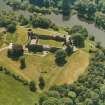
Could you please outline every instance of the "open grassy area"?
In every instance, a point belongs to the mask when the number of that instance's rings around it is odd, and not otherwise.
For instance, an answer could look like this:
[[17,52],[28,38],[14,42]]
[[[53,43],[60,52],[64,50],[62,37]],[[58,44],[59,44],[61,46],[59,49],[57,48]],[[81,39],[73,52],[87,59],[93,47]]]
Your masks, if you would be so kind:
[[[13,43],[22,44],[23,45],[28,43],[27,30],[29,29],[22,26],[17,26],[17,29],[15,33],[8,33],[8,32],[4,35],[3,40],[4,41],[0,40],[0,45],[2,45],[4,43],[8,44],[12,42]],[[37,34],[44,35],[63,35],[66,33],[62,32],[59,32],[53,31],[49,29],[50,30],[47,29],[36,28],[32,29],[33,31],[34,32]],[[43,44],[53,46],[62,47],[62,43],[51,40],[46,40],[48,41],[44,40],[39,40],[39,44]]]
[[40,76],[43,76],[46,82],[46,89],[47,89],[52,86],[56,84],[56,85],[61,84],[67,83],[71,83],[77,79],[80,75],[82,73],[85,71],[89,63],[89,57],[88,53],[85,52],[81,50],[78,51],[73,54],[68,58],[67,59],[68,62],[63,66],[62,67],[57,65],[55,62],[55,59],[54,54],[49,53],[47,56],[30,55],[25,55],[26,61],[26,63],[27,67],[23,70],[20,69],[20,65],[19,61],[12,61],[11,59],[7,58],[6,54],[6,50],[5,52],[1,52],[0,54],[0,58],[3,58],[1,59],[0,60],[0,64],[4,65],[5,66],[14,72],[22,76],[26,79],[31,80],[35,80],[36,82],[36,84],[38,84],[38,80]]
[[35,105],[35,104],[38,100],[38,95],[35,94],[37,93],[33,93],[30,91],[29,90],[27,86],[23,86],[23,84],[22,84],[16,80],[15,80],[11,77],[7,75],[2,72],[0,72],[0,105]]
[[46,40],[48,41],[44,40],[39,40],[39,44],[44,45],[48,45],[52,46],[61,47],[62,48],[63,47],[63,43],[52,40]]
[[[74,53],[69,57],[67,57],[67,63],[63,66],[62,67],[57,65],[55,62],[55,59],[54,54],[50,53],[49,54],[45,56],[41,56],[41,54],[37,55],[39,54],[32,55],[34,54],[25,54],[26,64],[26,68],[23,70],[20,69],[20,62],[18,61],[14,61],[7,57],[7,51],[0,52],[0,58],[3,58],[1,59],[0,60],[0,64],[4,66],[13,72],[17,74],[22,76],[24,78],[28,80],[35,80],[35,81],[38,86],[39,82],[39,80],[38,82],[40,76],[44,77],[46,84],[46,88],[44,89],[47,89],[52,86],[54,85],[58,85],[66,83],[71,83],[75,81],[80,75],[81,74],[85,71],[89,63],[89,54],[82,50],[78,50],[78,51]],[[18,25],[17,30],[15,33],[7,35],[6,40],[8,40],[10,42],[12,41],[19,44],[27,44],[28,40],[27,39],[27,28],[20,26],[19,27]],[[43,29],[37,28],[32,30],[37,34],[52,35],[63,35],[63,32],[62,34],[55,31],[51,31]],[[52,40],[39,40],[39,43],[42,44],[49,45],[53,46],[62,47],[62,43],[57,42]],[[88,44],[87,43],[86,46],[86,50],[88,46]]]

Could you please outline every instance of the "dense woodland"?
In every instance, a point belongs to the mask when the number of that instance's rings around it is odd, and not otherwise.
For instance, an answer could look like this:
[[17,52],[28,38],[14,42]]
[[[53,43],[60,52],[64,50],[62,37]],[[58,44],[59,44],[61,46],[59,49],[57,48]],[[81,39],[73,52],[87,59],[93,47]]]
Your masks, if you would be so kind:
[[103,0],[58,0],[60,1],[54,0],[16,0],[14,1],[10,0],[6,0],[7,4],[11,6],[12,8],[17,10],[20,9],[24,10],[28,10],[28,11],[33,13],[34,12],[38,13],[47,14],[51,13],[53,11],[55,13],[61,13],[65,16],[67,16],[71,14],[69,13],[73,10],[76,10],[79,17],[82,18],[87,19],[85,20],[93,21],[96,25],[98,27],[102,29],[105,29],[104,20],[105,22],[105,15],[104,17],[105,9],[105,1]]
[[105,53],[103,49],[102,50],[98,50],[95,54],[92,54],[91,61],[86,73],[79,78],[76,82],[70,85],[65,85],[67,84],[60,86],[54,86],[45,94],[40,97],[39,104],[42,105],[104,105],[105,103],[104,95],[105,95],[104,77],[105,71],[104,60],[105,62]]

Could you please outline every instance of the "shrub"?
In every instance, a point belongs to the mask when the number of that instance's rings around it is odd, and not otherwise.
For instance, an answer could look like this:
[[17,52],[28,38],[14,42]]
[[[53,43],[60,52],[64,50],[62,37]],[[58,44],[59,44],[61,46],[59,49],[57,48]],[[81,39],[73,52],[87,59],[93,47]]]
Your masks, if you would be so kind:
[[26,57],[22,56],[19,58],[20,62],[20,68],[23,69],[26,67],[25,58]]
[[36,91],[36,85],[34,81],[32,80],[29,85],[30,90],[34,92]]
[[51,21],[48,19],[41,17],[36,17],[38,18],[34,18],[32,21],[32,26],[35,27],[48,28],[51,26]]
[[96,26],[102,29],[105,29],[105,14],[101,13],[102,12],[97,12],[96,15],[95,22]]
[[96,48],[101,48],[101,43],[99,42],[96,43]]
[[0,71],[3,71],[3,67],[1,65],[0,67]]
[[95,37],[93,36],[91,36],[90,35],[89,40],[94,41],[95,41]]
[[45,85],[45,81],[43,77],[40,77],[39,80],[39,85],[40,89],[44,89]]
[[29,51],[36,52],[42,52],[43,50],[43,46],[41,45],[29,45],[28,48]]

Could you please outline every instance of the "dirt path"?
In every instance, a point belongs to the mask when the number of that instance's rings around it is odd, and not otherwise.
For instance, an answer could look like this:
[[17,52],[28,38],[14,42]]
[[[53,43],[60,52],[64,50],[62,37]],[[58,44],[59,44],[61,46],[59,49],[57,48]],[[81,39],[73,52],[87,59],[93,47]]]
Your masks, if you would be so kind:
[[1,48],[0,51],[1,52],[9,48],[9,46],[3,48]]

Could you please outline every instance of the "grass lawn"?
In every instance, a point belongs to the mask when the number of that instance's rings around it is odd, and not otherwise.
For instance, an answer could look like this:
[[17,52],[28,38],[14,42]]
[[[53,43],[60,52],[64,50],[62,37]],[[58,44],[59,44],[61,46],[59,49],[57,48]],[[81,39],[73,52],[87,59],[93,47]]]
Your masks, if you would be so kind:
[[44,45],[48,45],[52,46],[61,47],[62,48],[63,47],[63,43],[52,40],[46,40],[48,41],[44,40],[39,40],[39,44]]
[[[23,70],[20,69],[20,62],[18,61],[14,61],[10,59],[7,57],[7,53],[6,51],[0,52],[0,64],[6,67],[16,74],[20,75],[24,78],[28,80],[35,80],[37,85],[38,84],[39,84],[38,80],[40,76],[43,76],[45,80],[46,84],[46,88],[44,89],[47,89],[52,86],[54,85],[58,85],[66,83],[71,83],[75,81],[80,75],[81,74],[85,71],[89,63],[89,55],[86,51],[80,50],[74,53],[69,57],[67,59],[68,62],[63,66],[62,67],[58,66],[55,62],[55,59],[54,54],[49,53],[47,56],[30,55],[25,55],[26,63],[27,67]],[[13,34],[10,35],[10,37],[8,36],[7,38],[10,42],[11,38],[12,38],[13,42],[21,44],[26,44],[27,42],[27,28],[20,26],[18,26],[17,29],[17,31]],[[51,31],[43,29],[37,28],[32,30],[37,34],[52,35],[60,35],[62,34],[55,31]],[[50,41],[40,40],[39,41],[40,44],[45,44],[53,46],[61,47],[63,45],[60,43],[55,41],[49,40]],[[14,37],[12,37],[11,36],[12,35],[14,35]]]
[[52,86],[56,84],[58,85],[66,83],[71,83],[75,81],[79,76],[79,75],[85,71],[89,63],[89,57],[88,53],[85,52],[81,50],[80,50],[76,52],[70,57],[68,58],[67,59],[68,62],[65,65],[61,67],[55,64],[55,61],[54,54],[50,54],[50,53],[46,56],[42,57],[44,56],[29,55],[25,55],[26,61],[26,63],[27,67],[23,70],[20,69],[20,65],[19,61],[12,61],[11,59],[7,58],[6,54],[6,50],[5,52],[1,52],[0,54],[0,58],[3,58],[1,59],[0,60],[0,64],[4,65],[5,66],[11,70],[19,75],[23,76],[26,79],[31,80],[35,80],[36,82],[36,84],[38,84],[38,80],[40,76],[43,76],[46,82],[46,89],[47,89]]
[[[23,45],[28,43],[27,31],[28,29],[22,26],[17,26],[17,29],[15,33],[8,33],[8,32],[5,34],[3,38],[5,40],[0,40],[0,45],[1,45],[5,42],[7,44],[12,43],[10,42],[14,43],[21,44]],[[35,32],[36,34],[45,35],[63,35],[66,33],[62,32],[58,32],[48,29],[35,28],[31,30],[33,30],[33,32]],[[53,46],[62,47],[62,44],[59,42],[58,42],[51,40],[39,40],[39,44],[43,44]]]
[[0,72],[0,105],[35,105],[35,103],[36,103],[38,99],[38,95],[35,94],[37,93],[33,93],[30,91],[29,90],[27,86],[23,86],[23,84],[22,84],[16,80],[15,80],[11,77],[7,75],[2,72]]

